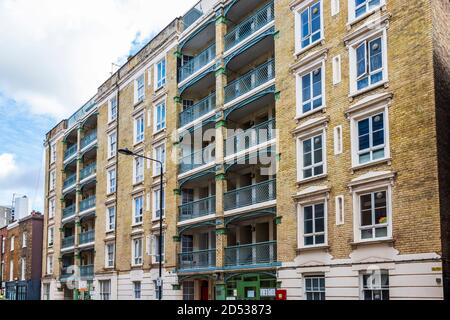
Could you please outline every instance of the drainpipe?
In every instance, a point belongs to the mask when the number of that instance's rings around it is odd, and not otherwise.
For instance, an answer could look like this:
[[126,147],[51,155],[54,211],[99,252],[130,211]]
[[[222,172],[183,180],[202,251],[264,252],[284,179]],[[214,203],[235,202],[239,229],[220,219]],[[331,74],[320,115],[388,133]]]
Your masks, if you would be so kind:
[[[119,275],[117,269],[117,253],[118,221],[118,202],[119,180],[119,166],[118,168],[119,162],[118,163],[119,153],[118,154],[119,147],[119,133],[120,105],[119,100],[120,96],[119,75],[120,68],[117,73],[116,88],[117,92],[116,93],[117,112],[116,113],[116,157],[116,186],[115,209],[115,227],[114,250],[114,269],[116,272],[117,277],[116,280],[118,284],[118,277]],[[116,300],[118,300],[118,289],[116,286]],[[112,283],[110,289],[112,291]]]

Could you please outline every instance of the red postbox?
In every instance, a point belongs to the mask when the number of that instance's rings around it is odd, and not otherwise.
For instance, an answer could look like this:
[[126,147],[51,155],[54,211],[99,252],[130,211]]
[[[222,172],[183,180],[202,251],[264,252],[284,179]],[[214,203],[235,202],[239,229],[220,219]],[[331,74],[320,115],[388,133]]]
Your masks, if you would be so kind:
[[287,290],[283,289],[277,289],[276,294],[276,300],[287,300]]

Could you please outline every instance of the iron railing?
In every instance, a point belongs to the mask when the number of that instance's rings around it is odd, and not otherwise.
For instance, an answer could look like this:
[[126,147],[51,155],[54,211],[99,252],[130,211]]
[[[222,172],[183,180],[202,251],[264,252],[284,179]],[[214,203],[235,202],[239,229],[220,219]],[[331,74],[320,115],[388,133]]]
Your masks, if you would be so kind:
[[96,205],[96,198],[97,197],[93,196],[81,201],[80,204],[80,211],[82,212],[89,209],[94,208]]
[[64,160],[66,160],[70,158],[77,153],[77,144],[73,144],[73,145],[67,148],[64,154]]
[[63,219],[70,217],[74,215],[75,215],[75,205],[71,205],[63,209]]
[[89,145],[97,139],[97,133],[98,132],[94,131],[92,132],[86,136],[81,140],[81,149],[83,149]]
[[225,266],[230,267],[247,266],[263,264],[270,264],[276,262],[277,258],[277,245],[276,241],[272,241],[260,243],[234,246],[225,248]]
[[80,277],[93,277],[94,273],[94,265],[83,265],[85,266],[80,266]]
[[179,207],[179,220],[180,222],[213,214],[216,212],[216,199],[215,195],[210,197],[206,198],[196,201],[184,204]]
[[95,230],[89,230],[91,231],[84,232],[79,234],[79,243],[80,245],[94,242],[95,240]]
[[226,140],[226,157],[231,155],[250,148],[269,141],[275,138],[276,134],[275,127],[275,119],[272,119],[257,125],[251,128],[244,131],[240,130],[237,133]]
[[74,242],[75,238],[74,236],[69,236],[62,239],[62,248],[68,248],[74,246]]
[[96,173],[96,163],[93,163],[80,171],[80,180],[82,180]]
[[225,50],[228,50],[240,43],[251,36],[274,20],[274,3],[270,2],[262,8],[260,9],[253,15],[242,22],[230,31],[225,37]]
[[184,157],[180,160],[179,169],[179,173],[185,173],[192,170],[215,161],[215,144],[213,143],[203,149],[190,154]]
[[70,176],[63,182],[63,190],[65,190],[69,188],[70,187],[74,186],[76,183],[76,174],[74,174]]
[[255,68],[244,75],[233,81],[225,87],[225,103],[230,102],[237,98],[266,83],[275,78],[275,66],[274,59],[271,59]]
[[261,203],[277,199],[276,198],[276,180],[275,179],[233,190],[224,194],[224,200],[225,210],[231,210]]
[[206,65],[212,61],[213,61],[216,55],[216,48],[215,43],[209,47],[193,58],[188,62],[181,66],[179,70],[179,83],[187,79]]
[[200,269],[211,268],[216,266],[216,249],[212,249],[208,250],[204,250],[196,251],[181,253],[178,258],[179,263],[178,265],[180,270]]
[[180,114],[180,126],[182,127],[192,122],[210,112],[215,109],[216,105],[216,94],[212,92],[212,94],[203,99],[187,109],[182,111]]

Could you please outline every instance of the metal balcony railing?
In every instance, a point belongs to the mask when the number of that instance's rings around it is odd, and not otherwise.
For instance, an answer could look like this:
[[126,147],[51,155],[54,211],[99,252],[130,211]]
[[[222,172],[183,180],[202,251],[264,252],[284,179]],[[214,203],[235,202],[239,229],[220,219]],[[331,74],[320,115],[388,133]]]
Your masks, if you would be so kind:
[[179,254],[178,261],[179,270],[203,269],[207,268],[211,268],[216,266],[216,249],[211,249],[209,250],[204,250],[188,252]]
[[179,169],[179,173],[185,173],[192,170],[215,161],[215,144],[213,143],[206,147],[189,155],[184,157],[180,160]]
[[224,200],[225,210],[231,210],[248,206],[269,201],[276,199],[276,179],[275,179],[233,190],[224,194]]
[[206,198],[196,201],[184,204],[179,207],[179,221],[181,222],[196,218],[197,218],[216,213],[216,199],[215,195],[210,197]]
[[86,136],[81,140],[81,149],[83,149],[89,145],[97,139],[97,133],[98,132],[94,131],[92,132]]
[[225,248],[225,266],[228,267],[251,266],[251,265],[270,264],[276,262],[277,258],[277,245],[276,241],[266,242],[260,243],[243,245],[228,247]]
[[194,74],[206,65],[212,61],[213,61],[216,55],[216,48],[215,43],[209,47],[193,58],[188,62],[181,66],[179,70],[179,82],[183,81]]
[[89,277],[93,277],[94,273],[94,265],[82,265],[84,266],[80,266],[80,277],[85,277],[83,278]]
[[68,159],[77,153],[77,144],[73,144],[73,145],[67,148],[64,154],[64,160],[66,160]]
[[275,119],[272,119],[257,125],[251,128],[244,131],[240,130],[234,135],[230,137],[226,140],[226,157],[231,155],[248,149],[263,143],[270,141],[276,137],[275,124]]
[[192,122],[210,112],[215,109],[216,105],[216,95],[217,94],[213,93],[195,104],[187,109],[182,111],[180,114],[180,126],[182,127]]
[[63,190],[65,190],[69,188],[70,187],[74,186],[76,183],[76,174],[72,174],[74,175],[70,175],[63,183]]
[[260,9],[253,15],[242,22],[230,31],[225,37],[225,51],[230,49],[251,36],[268,24],[274,20],[274,3],[270,1],[267,5]]
[[89,209],[94,208],[96,205],[96,198],[97,197],[93,196],[81,201],[80,204],[80,211],[82,212]]
[[94,242],[95,240],[95,230],[89,230],[91,231],[84,232],[79,234],[79,243],[80,245]]
[[74,276],[75,272],[73,271],[75,270],[69,271],[69,267],[64,267],[62,268],[61,269],[61,274],[60,278],[62,279],[66,279],[72,276]]
[[82,180],[96,173],[96,163],[93,163],[80,171],[80,180]]
[[275,78],[275,66],[274,59],[272,59],[250,71],[244,75],[233,81],[225,87],[225,103],[230,102],[237,98],[266,83]]
[[68,218],[74,215],[75,215],[75,205],[71,205],[63,209],[63,219]]
[[62,239],[62,247],[63,249],[72,247],[74,246],[74,242],[75,238],[74,236],[69,236]]

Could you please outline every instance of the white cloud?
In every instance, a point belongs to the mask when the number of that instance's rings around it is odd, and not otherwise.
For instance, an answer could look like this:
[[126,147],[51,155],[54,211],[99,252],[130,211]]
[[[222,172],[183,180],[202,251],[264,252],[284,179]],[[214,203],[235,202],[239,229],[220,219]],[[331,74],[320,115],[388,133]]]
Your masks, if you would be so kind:
[[163,1],[127,0],[42,0],[38,1],[20,0],[0,0],[0,90],[7,96],[30,106],[30,111],[36,114],[48,114],[59,118],[68,116],[95,94],[98,87],[108,77],[111,70],[111,63],[128,53],[131,43],[139,31],[142,38],[159,31],[177,16],[181,15],[195,4],[196,0],[169,0]]
[[14,156],[15,155],[7,153],[3,153],[5,154],[0,154],[0,181],[5,180],[6,180],[6,178],[10,177],[17,172],[18,168],[15,162]]

